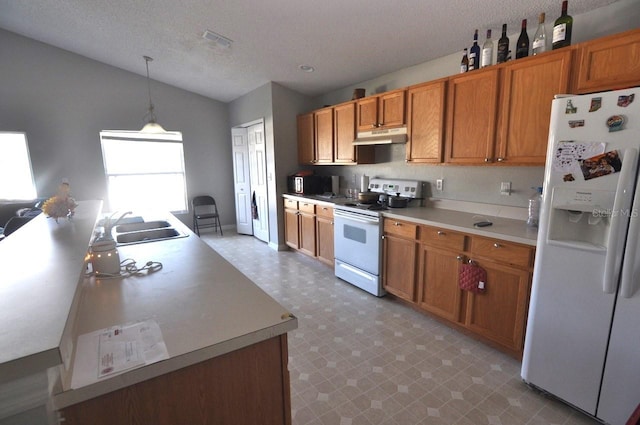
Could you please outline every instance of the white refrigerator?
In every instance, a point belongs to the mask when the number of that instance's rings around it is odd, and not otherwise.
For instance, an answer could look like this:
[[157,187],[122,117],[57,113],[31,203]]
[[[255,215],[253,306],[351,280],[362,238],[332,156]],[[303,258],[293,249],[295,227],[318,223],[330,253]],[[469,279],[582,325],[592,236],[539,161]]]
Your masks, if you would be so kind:
[[640,213],[640,183],[638,179],[638,152],[640,148],[640,87],[630,89],[576,96],[558,96],[553,100],[534,271],[521,374],[525,382],[557,397],[606,423],[617,425],[624,424],[640,402]]

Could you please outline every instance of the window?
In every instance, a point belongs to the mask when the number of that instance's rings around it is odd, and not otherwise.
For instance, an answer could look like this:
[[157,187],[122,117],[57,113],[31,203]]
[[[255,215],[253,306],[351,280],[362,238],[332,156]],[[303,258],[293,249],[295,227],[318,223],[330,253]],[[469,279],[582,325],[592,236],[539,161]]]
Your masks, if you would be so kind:
[[27,141],[26,134],[18,132],[0,132],[0,183],[0,199],[19,200],[28,200],[35,199],[37,196],[33,175]]
[[111,211],[124,210],[161,210],[180,213],[187,212],[187,198],[182,136],[181,132],[173,132],[161,134],[150,134],[122,131],[102,131],[100,135],[104,166],[107,179],[108,203]]

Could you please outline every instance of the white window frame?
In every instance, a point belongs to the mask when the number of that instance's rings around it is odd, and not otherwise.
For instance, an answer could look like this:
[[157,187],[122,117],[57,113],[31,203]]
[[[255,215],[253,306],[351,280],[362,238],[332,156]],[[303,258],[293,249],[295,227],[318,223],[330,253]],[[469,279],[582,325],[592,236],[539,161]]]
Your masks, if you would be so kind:
[[26,133],[22,132],[0,132],[0,182],[0,199],[7,200],[32,200],[37,198],[37,194]]
[[[100,132],[101,147],[107,187],[108,207],[109,211],[130,210],[138,211],[147,210],[152,210],[156,212],[169,211],[173,213],[183,214],[188,212],[188,200],[186,184],[186,174],[184,156],[184,150],[181,132],[170,132],[158,134],[154,134],[131,131],[106,130]],[[148,159],[154,154],[158,153],[158,143],[172,144],[178,155],[170,169],[155,169],[150,161],[145,164],[144,159]],[[134,185],[116,185],[117,180],[146,179],[154,180],[156,176],[158,181],[145,185],[144,190]],[[135,158],[142,158],[139,168],[130,161],[118,162],[112,162],[119,157],[130,159],[131,151],[124,148],[129,144],[136,144],[128,146],[136,151]],[[112,149],[120,149],[119,156],[108,154]],[[173,185],[172,190],[168,190],[165,186],[168,181]],[[118,147],[112,141],[123,146]],[[144,149],[146,143],[149,149]],[[130,187],[129,191],[123,187]]]

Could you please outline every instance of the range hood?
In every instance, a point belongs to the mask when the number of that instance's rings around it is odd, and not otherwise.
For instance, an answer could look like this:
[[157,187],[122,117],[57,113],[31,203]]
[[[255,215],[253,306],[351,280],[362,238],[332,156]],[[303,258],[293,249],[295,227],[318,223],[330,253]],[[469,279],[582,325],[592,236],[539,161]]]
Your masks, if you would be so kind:
[[400,127],[402,128],[383,129],[360,132],[357,133],[357,137],[352,144],[358,146],[361,145],[379,145],[390,144],[407,143],[407,127]]

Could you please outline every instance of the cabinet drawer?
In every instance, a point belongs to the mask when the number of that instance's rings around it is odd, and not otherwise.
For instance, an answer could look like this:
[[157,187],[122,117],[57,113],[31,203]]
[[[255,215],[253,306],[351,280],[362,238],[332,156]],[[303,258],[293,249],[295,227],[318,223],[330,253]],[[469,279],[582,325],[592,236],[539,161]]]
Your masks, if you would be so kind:
[[471,241],[471,254],[501,262],[524,267],[531,266],[533,255],[533,249],[526,246],[500,240],[485,238],[474,236]]
[[321,216],[329,218],[333,218],[333,207],[328,206],[324,205],[316,205],[316,215]]
[[285,198],[284,201],[284,207],[290,209],[297,209],[298,207],[298,201],[293,200],[288,198]]
[[310,214],[314,214],[315,212],[315,204],[308,202],[300,201],[298,204],[298,210],[302,212],[305,212]]
[[421,226],[420,239],[421,243],[427,244],[432,246],[449,249],[457,251],[463,251],[465,246],[465,235],[450,230],[432,227]]
[[413,239],[417,239],[417,233],[418,225],[413,223],[398,220],[390,219],[384,219],[384,233],[392,234],[399,237]]

